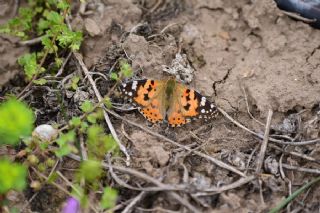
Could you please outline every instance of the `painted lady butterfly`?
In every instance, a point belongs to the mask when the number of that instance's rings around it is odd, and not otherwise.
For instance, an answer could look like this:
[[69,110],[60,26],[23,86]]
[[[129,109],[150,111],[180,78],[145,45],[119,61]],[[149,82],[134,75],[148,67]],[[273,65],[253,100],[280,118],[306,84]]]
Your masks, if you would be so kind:
[[164,80],[158,80],[145,79],[141,80],[137,80],[122,84],[121,91],[124,95],[127,98],[137,106],[139,110],[146,119],[153,123],[159,123],[167,120],[170,126],[175,127],[188,123],[193,119],[201,118],[206,119],[210,119],[216,116],[217,112],[217,109],[214,103],[209,102],[206,98],[194,90],[190,89],[184,85],[175,81],[174,79]]

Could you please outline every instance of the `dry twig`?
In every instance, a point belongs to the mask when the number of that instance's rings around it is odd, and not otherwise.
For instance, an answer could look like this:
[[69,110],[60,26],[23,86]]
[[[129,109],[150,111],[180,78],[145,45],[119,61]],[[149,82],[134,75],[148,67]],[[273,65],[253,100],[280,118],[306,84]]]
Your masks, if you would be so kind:
[[283,168],[285,168],[289,170],[294,170],[302,172],[310,173],[315,174],[320,174],[320,170],[318,169],[305,168],[296,166],[294,166],[287,164],[282,164]]
[[137,203],[141,201],[148,193],[149,192],[143,191],[133,199],[131,201],[122,212],[123,213],[131,213],[134,207],[135,205],[136,207]]
[[209,188],[204,190],[204,192],[195,193],[194,195],[199,196],[205,196],[212,195],[224,192],[225,191],[231,190],[239,187],[250,182],[256,178],[255,176],[249,176],[242,178],[237,181],[234,182],[230,184],[219,187],[215,187]]

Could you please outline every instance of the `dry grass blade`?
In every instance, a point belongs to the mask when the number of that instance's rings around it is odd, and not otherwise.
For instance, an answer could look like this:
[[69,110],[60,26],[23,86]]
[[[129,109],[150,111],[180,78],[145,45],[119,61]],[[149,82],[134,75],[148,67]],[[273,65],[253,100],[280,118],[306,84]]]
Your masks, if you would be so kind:
[[293,200],[303,192],[314,184],[320,181],[320,177],[317,178],[306,184],[300,188],[287,198],[284,200],[274,208],[267,213],[276,213],[281,211],[281,209],[282,209]]
[[261,171],[261,170],[263,163],[267,147],[269,136],[270,129],[271,123],[273,112],[274,111],[270,110],[268,112],[267,122],[266,122],[264,138],[260,148],[260,152],[258,158],[256,170],[256,172],[258,175]]

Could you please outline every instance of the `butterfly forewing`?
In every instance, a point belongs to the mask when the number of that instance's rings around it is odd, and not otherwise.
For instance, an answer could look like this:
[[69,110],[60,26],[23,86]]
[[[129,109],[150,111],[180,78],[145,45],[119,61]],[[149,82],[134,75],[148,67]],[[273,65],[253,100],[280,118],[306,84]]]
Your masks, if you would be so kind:
[[167,114],[169,124],[174,127],[182,125],[189,122],[193,119],[202,118],[206,119],[210,119],[214,117],[217,112],[216,107],[213,103],[209,102],[206,98],[194,90],[189,88],[182,84],[177,84],[173,94],[173,97],[169,108]]
[[153,123],[162,122],[165,117],[165,110],[163,96],[163,92],[164,86],[161,81],[144,79],[145,80],[139,80],[126,83],[122,84],[121,91],[124,95],[136,105],[138,106],[139,111],[143,114],[146,119]]

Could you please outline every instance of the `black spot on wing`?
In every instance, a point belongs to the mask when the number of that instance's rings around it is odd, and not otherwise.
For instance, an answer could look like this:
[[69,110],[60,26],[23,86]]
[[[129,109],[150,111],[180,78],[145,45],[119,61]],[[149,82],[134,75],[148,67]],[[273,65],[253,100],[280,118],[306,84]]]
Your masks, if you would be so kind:
[[184,106],[183,106],[186,111],[188,111],[191,105],[188,103]]
[[147,101],[150,99],[148,94],[144,94],[144,100]]

